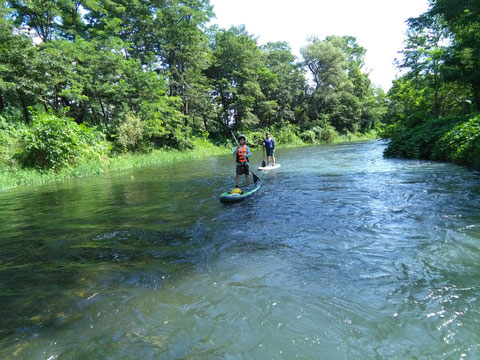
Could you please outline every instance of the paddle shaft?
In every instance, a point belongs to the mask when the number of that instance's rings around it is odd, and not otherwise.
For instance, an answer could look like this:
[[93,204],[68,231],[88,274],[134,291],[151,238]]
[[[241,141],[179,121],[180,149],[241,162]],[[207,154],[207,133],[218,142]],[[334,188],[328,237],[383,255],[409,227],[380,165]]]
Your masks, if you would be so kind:
[[263,153],[262,151],[263,156],[262,167],[265,167],[266,165],[265,160],[265,156],[266,152],[265,143],[263,143]]

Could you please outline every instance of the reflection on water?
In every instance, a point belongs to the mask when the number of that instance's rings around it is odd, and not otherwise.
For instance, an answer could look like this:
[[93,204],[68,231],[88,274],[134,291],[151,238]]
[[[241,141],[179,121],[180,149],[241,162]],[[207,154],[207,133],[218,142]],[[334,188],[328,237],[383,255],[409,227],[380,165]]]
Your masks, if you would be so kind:
[[[473,359],[480,358],[479,287],[480,267],[480,183],[477,172],[443,163],[382,159],[383,143],[375,142],[280,150],[277,157],[282,166],[278,171],[258,174],[265,181],[260,194],[242,203],[227,205],[218,202],[218,195],[233,184],[233,159],[229,156],[153,167],[0,193],[0,358],[5,359],[83,359],[87,358],[126,359],[277,359]],[[261,162],[261,154],[255,154],[253,161]]]

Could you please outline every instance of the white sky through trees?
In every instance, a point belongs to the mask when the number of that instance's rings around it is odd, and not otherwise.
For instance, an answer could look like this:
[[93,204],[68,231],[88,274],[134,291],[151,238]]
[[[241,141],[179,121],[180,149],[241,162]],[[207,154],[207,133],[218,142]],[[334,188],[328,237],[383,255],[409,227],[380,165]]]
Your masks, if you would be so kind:
[[329,35],[350,35],[356,37],[358,44],[368,50],[365,58],[366,64],[364,71],[370,72],[370,79],[386,91],[391,87],[391,83],[398,71],[393,63],[395,58],[400,58],[398,52],[402,50],[406,37],[405,33],[407,28],[405,21],[411,17],[415,17],[428,10],[428,0],[296,0],[292,1],[284,0],[209,0],[217,17],[211,22],[227,29],[231,26],[244,24],[248,32],[258,39],[258,44],[262,45],[270,41],[285,41],[290,44],[293,53],[300,59],[300,48],[307,44],[307,36],[316,35],[322,40]]

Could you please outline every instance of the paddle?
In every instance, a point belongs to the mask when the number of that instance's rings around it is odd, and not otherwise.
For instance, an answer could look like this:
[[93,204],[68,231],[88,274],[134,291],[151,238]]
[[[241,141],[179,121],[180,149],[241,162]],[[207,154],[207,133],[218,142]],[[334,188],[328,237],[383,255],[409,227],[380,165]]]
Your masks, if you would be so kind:
[[[251,171],[252,175],[253,175],[253,179],[254,183],[255,184],[261,179],[257,177],[251,168],[248,161],[247,157],[245,156],[247,166],[248,166]],[[238,147],[239,145],[238,141],[233,132],[232,130],[231,133]]]
[[265,155],[266,151],[265,146],[263,146],[263,160],[261,165],[262,167],[266,167],[265,159]]

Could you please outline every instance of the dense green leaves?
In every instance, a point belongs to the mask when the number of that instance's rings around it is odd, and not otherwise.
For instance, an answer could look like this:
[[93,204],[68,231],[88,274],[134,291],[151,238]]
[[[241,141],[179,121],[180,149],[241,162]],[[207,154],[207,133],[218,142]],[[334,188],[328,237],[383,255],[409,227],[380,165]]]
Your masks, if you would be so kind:
[[[230,139],[230,130],[241,131],[260,136],[267,128],[274,132],[278,142],[303,142],[331,141],[338,132],[369,131],[377,125],[384,111],[384,96],[373,87],[363,68],[365,50],[357,44],[355,38],[330,36],[323,40],[315,38],[303,50],[304,62],[296,58],[286,42],[278,42],[259,46],[256,39],[242,26],[226,29],[205,27],[214,15],[208,0],[99,0],[13,0],[0,3],[0,114],[9,126],[22,121],[26,124],[22,139],[25,150],[19,158],[25,166],[56,169],[85,159],[73,151],[84,146],[96,146],[92,143],[78,144],[78,133],[96,126],[110,143],[114,151],[147,151],[153,148],[192,148],[195,135],[220,143]],[[42,132],[56,134],[50,143],[42,136]],[[315,83],[311,85],[305,75],[309,68]],[[13,142],[4,142],[13,148]],[[35,122],[30,121],[35,113]]]
[[430,158],[472,166],[480,166],[479,161],[475,160],[479,156],[478,117],[474,115],[480,111],[480,7],[477,1],[432,0],[430,10],[417,18],[409,19],[409,27],[408,38],[400,66],[408,71],[395,82],[388,95],[389,104],[386,120],[392,125],[385,129],[384,136],[392,139],[386,154],[390,156],[400,156],[418,158]]
[[109,146],[104,139],[104,135],[99,131],[93,128],[88,127],[83,124],[79,125],[69,118],[59,118],[53,115],[47,114],[34,116],[32,127],[23,129],[20,136],[22,145],[18,157],[21,163],[25,166],[34,167],[40,169],[58,169],[64,167],[73,165],[80,162],[95,160],[108,153]]
[[306,64],[312,75],[315,87],[308,103],[308,114],[310,119],[327,119],[339,132],[352,132],[370,130],[380,121],[381,111],[376,111],[377,108],[382,110],[382,105],[375,102],[376,93],[367,75],[361,72],[364,61],[365,50],[358,45],[354,37],[345,37],[331,36],[322,41],[314,37],[309,44],[301,50]]

